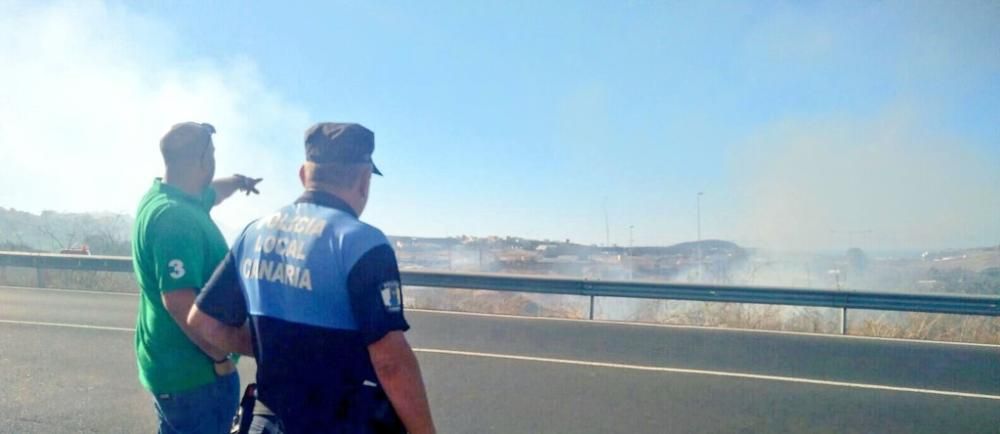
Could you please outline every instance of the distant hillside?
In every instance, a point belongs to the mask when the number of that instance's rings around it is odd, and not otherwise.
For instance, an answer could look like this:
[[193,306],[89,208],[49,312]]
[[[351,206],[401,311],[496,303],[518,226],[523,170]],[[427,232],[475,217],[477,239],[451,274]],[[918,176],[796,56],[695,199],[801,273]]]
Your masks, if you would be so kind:
[[[47,211],[37,214],[8,208],[0,207],[0,250],[51,252],[87,245],[93,255],[130,255],[129,238],[133,219],[130,215],[107,213],[66,213]],[[580,244],[564,241],[536,240],[518,237],[438,237],[426,237],[390,236],[390,240],[398,246],[405,245],[409,247],[435,249],[463,246],[468,247],[480,246],[503,250],[541,251],[547,256],[607,253],[624,254],[631,249],[619,246],[607,247]],[[667,247],[634,247],[630,252],[635,255],[693,255],[698,243],[690,242]],[[700,243],[705,256],[721,253],[742,253],[742,248],[728,241],[707,240]]]
[[398,247],[404,246],[411,249],[437,249],[455,247],[486,248],[523,251],[536,251],[547,257],[553,257],[569,255],[580,256],[603,254],[629,254],[637,256],[696,256],[699,247],[705,257],[718,255],[743,256],[747,253],[744,248],[732,242],[719,240],[704,240],[700,242],[686,242],[669,246],[647,246],[625,247],[616,245],[609,247],[574,243],[569,241],[536,240],[517,237],[471,237],[465,236],[445,238],[428,238],[397,236],[389,236],[390,240]]
[[130,255],[129,236],[132,220],[131,216],[108,213],[65,213],[46,211],[36,214],[0,207],[0,250],[51,252],[86,245],[93,255]]
[[728,254],[736,256],[742,256],[746,254],[745,250],[735,243],[721,240],[704,240],[699,242],[694,241],[681,243],[666,247],[637,247],[633,249],[635,255],[681,256],[695,256],[698,252],[699,246],[701,249],[701,253],[706,256],[711,256],[723,254]]

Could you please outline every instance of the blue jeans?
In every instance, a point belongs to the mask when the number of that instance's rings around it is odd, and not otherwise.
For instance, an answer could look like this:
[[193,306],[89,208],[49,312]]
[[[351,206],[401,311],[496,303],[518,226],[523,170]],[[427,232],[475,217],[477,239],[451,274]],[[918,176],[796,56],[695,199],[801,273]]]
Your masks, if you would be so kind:
[[218,377],[215,382],[186,391],[175,393],[154,395],[154,403],[159,419],[159,434],[228,434],[239,404],[239,390],[240,382],[238,374],[235,372],[229,375]]

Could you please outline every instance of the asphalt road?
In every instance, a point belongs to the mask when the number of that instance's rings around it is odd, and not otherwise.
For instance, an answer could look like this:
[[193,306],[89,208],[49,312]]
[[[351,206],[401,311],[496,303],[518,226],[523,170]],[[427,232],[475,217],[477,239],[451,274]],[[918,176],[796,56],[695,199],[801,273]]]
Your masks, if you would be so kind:
[[[709,329],[648,326],[411,311],[408,315],[413,329],[407,334],[419,355],[440,433],[1000,433],[1000,348],[996,347]],[[93,292],[0,288],[0,433],[154,433],[155,418],[149,396],[138,386],[132,349],[133,328],[137,301],[134,295]],[[253,376],[253,360],[244,360],[240,368],[245,381]]]

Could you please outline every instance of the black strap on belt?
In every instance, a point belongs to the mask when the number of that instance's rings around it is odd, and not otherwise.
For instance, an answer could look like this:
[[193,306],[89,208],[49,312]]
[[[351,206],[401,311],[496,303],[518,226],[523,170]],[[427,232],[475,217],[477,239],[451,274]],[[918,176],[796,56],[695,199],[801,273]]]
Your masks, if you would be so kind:
[[230,432],[232,434],[248,434],[253,418],[254,413],[258,407],[264,407],[261,403],[256,402],[256,384],[252,383],[247,386],[240,402],[239,409],[235,418],[233,426]]

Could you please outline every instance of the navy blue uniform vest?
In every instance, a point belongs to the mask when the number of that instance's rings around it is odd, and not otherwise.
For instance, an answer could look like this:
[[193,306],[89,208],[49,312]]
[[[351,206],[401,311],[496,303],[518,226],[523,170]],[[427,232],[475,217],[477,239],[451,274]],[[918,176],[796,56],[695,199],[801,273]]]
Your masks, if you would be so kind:
[[295,203],[248,225],[197,301],[200,310],[227,324],[238,325],[249,319],[257,366],[258,399],[282,419],[288,432],[336,432],[335,427],[351,426],[355,432],[367,432],[362,427],[385,400],[366,348],[391,331],[408,329],[403,313],[398,267],[388,240],[381,231],[360,221],[347,205],[334,196],[322,193],[308,192]]

